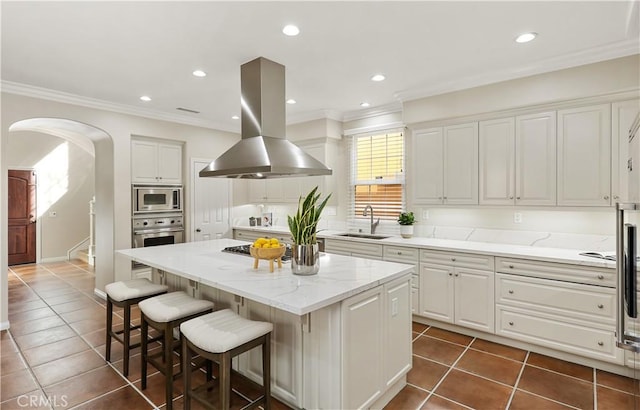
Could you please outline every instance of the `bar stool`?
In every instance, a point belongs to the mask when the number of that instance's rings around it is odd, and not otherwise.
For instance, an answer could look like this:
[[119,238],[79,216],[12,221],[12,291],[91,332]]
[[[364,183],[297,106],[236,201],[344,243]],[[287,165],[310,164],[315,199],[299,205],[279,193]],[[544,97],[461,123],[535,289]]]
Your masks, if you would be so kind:
[[[131,344],[130,339],[131,331],[140,328],[140,325],[131,326],[131,306],[138,304],[142,300],[168,292],[168,286],[153,283],[147,279],[134,279],[136,280],[122,281],[106,284],[105,291],[107,295],[106,339],[105,356],[106,361],[111,362],[111,338],[114,338],[124,346],[123,361],[123,373],[125,377],[128,376],[129,368],[129,355],[131,350],[140,346],[140,343]],[[114,331],[113,326],[113,305],[123,308],[124,312],[124,326],[122,330]]]
[[[173,330],[183,322],[212,311],[214,306],[213,302],[194,298],[181,291],[178,291],[146,299],[138,304],[141,311],[141,330],[142,336],[141,353],[141,386],[142,390],[147,388],[147,363],[151,363],[155,367],[166,377],[166,408],[170,410],[172,405],[173,380],[182,374],[183,367],[180,361],[180,371],[174,375],[172,355],[173,350],[180,345],[174,338]],[[149,325],[163,335],[162,351],[152,355],[148,355],[148,346],[147,339]]]
[[211,409],[216,408],[207,399],[204,392],[215,386],[216,382],[210,380],[209,374],[206,383],[192,390],[190,364],[194,352],[208,361],[215,361],[219,363],[219,381],[218,385],[220,404],[220,409],[229,409],[231,393],[231,374],[232,358],[257,346],[262,346],[263,381],[263,395],[242,409],[254,408],[264,403],[264,409],[269,410],[271,406],[270,383],[270,340],[273,326],[270,322],[252,321],[241,317],[229,309],[226,309],[204,315],[185,322],[180,325],[182,341],[182,367],[186,370],[183,376],[184,388],[184,410],[190,409],[192,397],[205,407]]

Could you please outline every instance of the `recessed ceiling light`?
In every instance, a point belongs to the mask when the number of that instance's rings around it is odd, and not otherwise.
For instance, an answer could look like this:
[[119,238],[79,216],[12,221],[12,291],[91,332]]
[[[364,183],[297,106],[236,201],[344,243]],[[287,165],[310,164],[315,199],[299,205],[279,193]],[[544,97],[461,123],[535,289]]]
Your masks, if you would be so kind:
[[233,115],[231,118],[235,120],[238,120],[240,117],[236,115]]
[[206,72],[205,72],[201,70],[194,70],[192,74],[197,77],[205,77],[207,75]]
[[386,77],[382,74],[377,74],[371,77],[372,82],[373,81],[378,82],[385,80]]
[[141,100],[145,102],[147,102],[151,101],[151,98],[148,96],[141,96],[140,99]]
[[289,99],[285,102],[288,104],[295,104],[298,102],[294,99]]
[[282,31],[285,35],[290,36],[296,36],[298,35],[300,31],[298,27],[294,25],[286,25],[283,29]]
[[367,102],[364,102],[360,103],[360,106],[363,107],[369,107],[370,105],[371,104]]
[[529,33],[524,33],[519,35],[515,40],[516,42],[521,43],[525,43],[531,41],[536,38],[537,34],[538,33],[532,32],[527,32]]

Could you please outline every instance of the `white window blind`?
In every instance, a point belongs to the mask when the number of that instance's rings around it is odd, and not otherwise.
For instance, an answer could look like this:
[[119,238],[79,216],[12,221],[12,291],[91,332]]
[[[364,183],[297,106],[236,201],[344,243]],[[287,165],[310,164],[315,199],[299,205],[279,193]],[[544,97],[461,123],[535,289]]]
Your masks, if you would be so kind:
[[404,209],[404,136],[402,131],[397,131],[376,134],[352,136],[350,146],[350,199],[349,219],[351,223],[370,218],[362,216],[364,209],[368,204],[373,207],[375,217],[384,220],[396,220],[399,213]]

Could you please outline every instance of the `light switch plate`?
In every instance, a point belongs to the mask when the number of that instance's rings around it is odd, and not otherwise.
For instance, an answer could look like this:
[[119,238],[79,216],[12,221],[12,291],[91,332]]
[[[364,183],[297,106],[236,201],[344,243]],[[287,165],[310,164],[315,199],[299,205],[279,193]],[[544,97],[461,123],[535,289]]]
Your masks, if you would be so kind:
[[424,220],[428,220],[429,218],[429,210],[423,210],[422,213],[422,219]]
[[514,223],[522,223],[522,213],[518,212],[515,212],[514,215]]

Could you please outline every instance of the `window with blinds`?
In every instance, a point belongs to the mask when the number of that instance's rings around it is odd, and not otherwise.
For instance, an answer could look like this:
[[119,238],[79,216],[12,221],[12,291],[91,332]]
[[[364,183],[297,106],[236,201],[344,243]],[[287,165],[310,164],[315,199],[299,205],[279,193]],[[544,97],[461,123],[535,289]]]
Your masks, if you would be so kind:
[[381,220],[396,220],[404,206],[404,136],[401,131],[371,135],[365,135],[353,136],[350,146],[351,151],[350,184],[351,203],[349,215],[352,221],[370,218],[363,216],[364,208],[369,204],[373,207],[375,216]]

